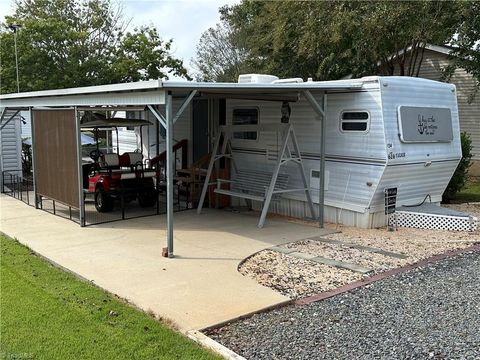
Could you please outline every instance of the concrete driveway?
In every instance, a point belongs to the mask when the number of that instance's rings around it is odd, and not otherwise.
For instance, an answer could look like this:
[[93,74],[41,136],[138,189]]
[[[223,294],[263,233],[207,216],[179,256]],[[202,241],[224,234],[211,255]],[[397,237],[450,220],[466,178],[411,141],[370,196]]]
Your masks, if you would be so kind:
[[45,257],[87,279],[110,292],[126,299],[146,311],[151,311],[174,322],[182,331],[200,329],[284,302],[287,298],[238,273],[237,268],[239,262],[250,255],[267,247],[327,233],[327,230],[275,220],[268,220],[263,230],[256,227],[258,217],[219,210],[205,209],[204,214],[198,215],[193,211],[175,212],[175,258],[171,259],[161,257],[162,247],[166,246],[165,216],[153,216],[82,228],[73,222],[33,208],[8,196],[0,195],[0,231],[20,241]]

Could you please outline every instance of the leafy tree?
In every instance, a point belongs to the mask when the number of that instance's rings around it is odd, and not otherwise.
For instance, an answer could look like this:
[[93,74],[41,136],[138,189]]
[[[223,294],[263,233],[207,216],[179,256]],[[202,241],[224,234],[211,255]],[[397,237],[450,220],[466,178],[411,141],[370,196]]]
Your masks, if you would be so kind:
[[172,40],[165,42],[161,39],[156,29],[149,27],[140,27],[132,32],[128,32],[122,39],[120,45],[117,50],[113,67],[116,77],[114,80],[118,82],[135,81],[167,77],[167,73],[172,73],[173,75],[190,79],[189,75],[183,65],[182,61],[174,58],[170,54]]
[[[395,64],[400,67],[400,75],[417,75],[426,43],[444,43],[452,38],[458,28],[462,6],[460,1],[440,2],[425,1],[407,2],[381,1],[337,1],[333,2],[311,1],[275,1],[263,2],[244,0],[242,3],[220,9],[223,20],[245,46],[247,56],[244,60],[254,71],[272,73],[281,77],[312,77],[320,80],[337,79],[349,74],[356,76],[377,73],[393,74]],[[203,60],[203,54],[197,54],[197,62]],[[216,63],[221,68],[223,64]]]
[[196,49],[196,59],[192,61],[192,64],[197,71],[197,79],[201,81],[236,81],[239,75],[248,71],[248,64],[246,63],[247,55],[247,51],[231,28],[227,22],[223,21],[219,24],[217,24],[215,28],[211,28],[204,32]]
[[476,79],[476,85],[470,99],[473,100],[480,87],[480,1],[471,1],[464,4],[464,9],[461,15],[461,25],[457,35],[453,41],[453,50],[451,54],[452,55],[453,65],[447,71],[447,76],[452,74],[455,68],[463,68]]
[[[169,53],[171,41],[163,42],[154,28],[143,28],[124,34],[128,24],[119,5],[114,5],[108,0],[17,0],[14,16],[6,16],[0,32],[1,67],[0,72],[1,80],[0,93],[16,92],[15,58],[12,32],[5,27],[9,24],[18,23],[24,25],[17,35],[19,63],[20,90],[24,91],[106,84],[122,81],[129,81],[153,78],[166,77],[171,74],[187,76],[181,61],[174,58]],[[128,74],[122,73],[128,70]]]

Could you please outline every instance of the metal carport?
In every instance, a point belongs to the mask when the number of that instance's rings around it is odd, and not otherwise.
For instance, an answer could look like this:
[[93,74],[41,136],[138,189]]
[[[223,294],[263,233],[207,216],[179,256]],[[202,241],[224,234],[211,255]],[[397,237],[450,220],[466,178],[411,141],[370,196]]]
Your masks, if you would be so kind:
[[[207,97],[236,98],[256,100],[295,100],[302,96],[306,99],[321,121],[320,148],[320,184],[324,184],[325,168],[325,116],[327,105],[327,92],[351,89],[362,89],[363,83],[355,80],[347,80],[316,82],[310,81],[306,82],[250,83],[211,83],[153,80],[152,81],[52,90],[2,95],[0,97],[0,106],[2,110],[1,129],[10,119],[3,119],[6,110],[26,110],[31,111],[45,109],[67,109],[75,111],[76,127],[76,145],[77,157],[80,152],[80,120],[76,113],[81,110],[101,109],[114,111],[140,107],[149,109],[160,123],[166,129],[166,148],[171,149],[173,145],[173,128],[178,118],[197,94]],[[167,245],[169,258],[174,256],[173,189],[173,155],[172,151],[167,151]],[[319,197],[319,222],[320,228],[324,226],[323,208],[324,204],[324,193],[320,190]],[[173,113],[172,96],[184,98],[183,104],[175,114]],[[81,162],[77,163],[77,184],[81,184],[82,178]],[[82,192],[79,188],[79,201],[80,209],[84,209]],[[156,105],[165,105],[165,115],[156,110]],[[34,192],[36,193],[35,182],[36,174],[34,153]],[[80,223],[82,224],[83,211],[80,211]],[[35,144],[34,136],[31,141]]]

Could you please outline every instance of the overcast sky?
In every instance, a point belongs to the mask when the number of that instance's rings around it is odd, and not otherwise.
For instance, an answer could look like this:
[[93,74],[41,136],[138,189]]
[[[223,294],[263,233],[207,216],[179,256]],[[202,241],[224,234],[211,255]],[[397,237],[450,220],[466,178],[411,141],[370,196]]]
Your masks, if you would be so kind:
[[[226,4],[230,5],[239,2],[239,0],[137,0],[133,1],[127,0],[121,0],[126,17],[132,17],[131,27],[142,25],[155,25],[164,40],[173,38],[173,49],[174,56],[184,60],[184,65],[191,71],[190,60],[195,55],[195,48],[202,33],[210,27],[213,27],[219,20],[218,8]],[[13,13],[13,0],[0,0],[0,13],[1,17]]]

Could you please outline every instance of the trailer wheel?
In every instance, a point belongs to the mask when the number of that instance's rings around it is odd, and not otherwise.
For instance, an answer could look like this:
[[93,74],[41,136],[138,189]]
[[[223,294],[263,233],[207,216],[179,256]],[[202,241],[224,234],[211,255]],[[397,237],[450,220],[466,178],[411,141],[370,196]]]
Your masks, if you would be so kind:
[[112,211],[114,206],[114,202],[112,198],[107,194],[101,186],[100,186],[96,188],[95,195],[95,207],[97,211],[101,213],[108,212]]
[[138,198],[138,200],[140,207],[150,207],[154,206],[157,202],[157,193],[155,189],[153,188],[148,188],[150,189],[145,189],[139,193]]

